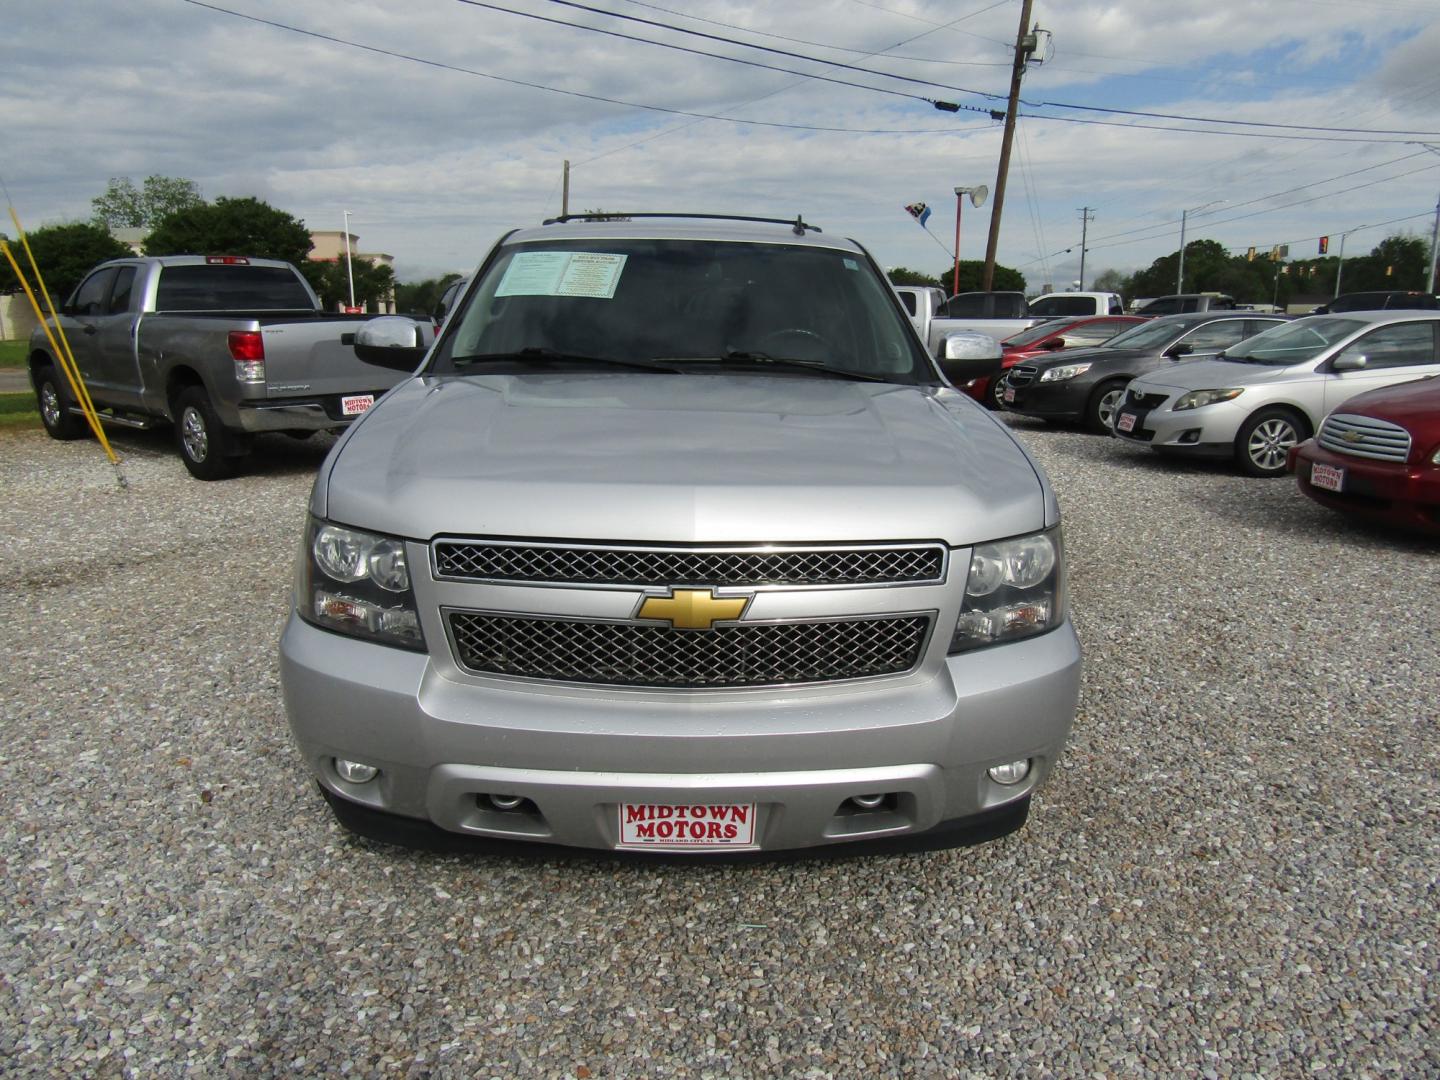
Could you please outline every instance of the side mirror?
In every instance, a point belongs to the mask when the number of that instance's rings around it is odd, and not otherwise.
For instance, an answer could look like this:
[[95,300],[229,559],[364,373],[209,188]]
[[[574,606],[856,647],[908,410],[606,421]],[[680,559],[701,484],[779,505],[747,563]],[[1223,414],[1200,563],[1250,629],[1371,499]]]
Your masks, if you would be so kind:
[[1165,351],[1163,355],[1172,359],[1177,359],[1191,354],[1194,350],[1192,345],[1187,343],[1182,342],[1174,345]]
[[974,379],[998,373],[1002,367],[1003,350],[999,342],[988,335],[977,332],[962,332],[945,336],[939,366],[949,381],[956,386],[963,386]]
[[1066,339],[1062,336],[1048,341],[1043,344],[1042,348],[1052,351],[1056,351],[1061,350],[1067,347]]
[[1368,357],[1362,354],[1343,355],[1334,358],[1331,365],[1333,370],[1339,372],[1364,369],[1368,364]]
[[363,362],[393,370],[413,372],[428,351],[421,328],[413,319],[401,316],[383,316],[365,322],[356,332],[354,348],[357,356]]

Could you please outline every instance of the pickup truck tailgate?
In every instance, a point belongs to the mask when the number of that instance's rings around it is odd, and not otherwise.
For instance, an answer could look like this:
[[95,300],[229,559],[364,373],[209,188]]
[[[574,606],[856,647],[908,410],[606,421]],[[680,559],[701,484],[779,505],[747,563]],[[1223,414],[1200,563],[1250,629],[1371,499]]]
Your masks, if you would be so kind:
[[356,356],[353,347],[354,334],[364,320],[325,320],[264,324],[262,331],[265,350],[267,396],[277,399],[385,390],[406,378],[405,374],[365,363]]

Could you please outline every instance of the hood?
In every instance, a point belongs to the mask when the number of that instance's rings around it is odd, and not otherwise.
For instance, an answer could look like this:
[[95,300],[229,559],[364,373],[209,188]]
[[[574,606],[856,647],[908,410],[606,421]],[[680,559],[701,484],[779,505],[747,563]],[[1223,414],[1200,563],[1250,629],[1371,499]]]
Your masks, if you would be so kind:
[[1197,360],[1179,361],[1159,371],[1152,372],[1133,381],[1132,387],[1143,385],[1189,390],[1235,387],[1252,387],[1278,382],[1292,381],[1298,376],[1309,376],[1312,372],[1309,366],[1278,367],[1220,360]]
[[1109,360],[1128,362],[1155,356],[1155,350],[1114,349],[1096,346],[1087,348],[1067,349],[1055,351],[1041,350],[1038,355],[1028,356],[1021,361],[1042,370],[1054,366],[1086,362],[1096,363]]
[[413,379],[397,388],[352,427],[320,475],[311,508],[337,522],[416,539],[461,534],[643,542],[823,542],[938,539],[959,546],[1039,529],[1054,519],[1054,498],[1009,432],[969,398],[950,389],[833,381],[801,376],[706,374],[546,373]]
[[1362,393],[1350,398],[1334,411],[1347,414],[1367,416],[1397,424],[1422,437],[1424,432],[1431,432],[1440,437],[1440,377],[1430,376]]

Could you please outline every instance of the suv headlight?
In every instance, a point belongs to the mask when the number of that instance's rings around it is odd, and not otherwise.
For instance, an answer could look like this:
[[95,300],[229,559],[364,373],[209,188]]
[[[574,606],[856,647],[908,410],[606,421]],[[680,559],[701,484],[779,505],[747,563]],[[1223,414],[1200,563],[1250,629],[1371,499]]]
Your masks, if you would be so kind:
[[1088,371],[1091,367],[1091,363],[1077,363],[1052,367],[1045,370],[1041,373],[1038,382],[1062,381],[1072,379]]
[[1060,625],[1066,613],[1063,593],[1063,551],[1059,527],[1039,533],[975,546],[972,550],[964,600],[948,652],[953,654],[1043,633]]
[[1221,402],[1232,400],[1240,395],[1244,391],[1239,388],[1229,388],[1227,389],[1209,389],[1193,391],[1185,394],[1176,401],[1172,411],[1184,411],[1198,408]]
[[404,540],[344,527],[312,518],[306,528],[303,578],[297,604],[298,615],[320,628],[417,651],[426,648],[407,566]]

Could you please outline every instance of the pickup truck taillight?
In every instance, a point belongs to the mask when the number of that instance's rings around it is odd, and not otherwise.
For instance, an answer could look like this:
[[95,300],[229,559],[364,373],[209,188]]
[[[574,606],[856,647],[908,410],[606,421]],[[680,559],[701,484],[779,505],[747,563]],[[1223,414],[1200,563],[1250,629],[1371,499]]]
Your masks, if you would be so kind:
[[230,331],[228,335],[229,350],[235,362],[237,381],[250,383],[265,383],[265,355],[262,334],[258,331]]

